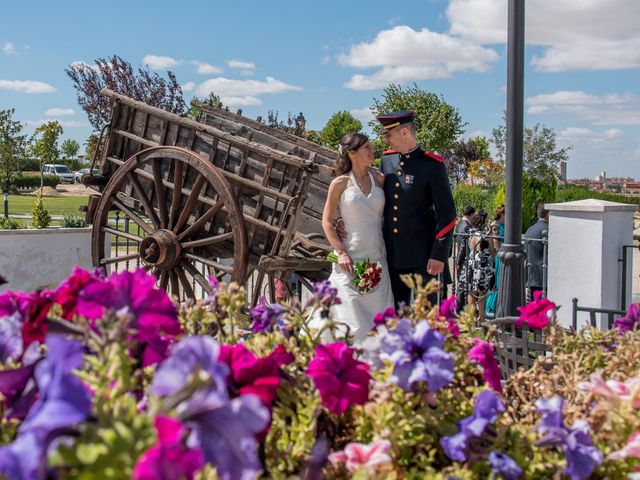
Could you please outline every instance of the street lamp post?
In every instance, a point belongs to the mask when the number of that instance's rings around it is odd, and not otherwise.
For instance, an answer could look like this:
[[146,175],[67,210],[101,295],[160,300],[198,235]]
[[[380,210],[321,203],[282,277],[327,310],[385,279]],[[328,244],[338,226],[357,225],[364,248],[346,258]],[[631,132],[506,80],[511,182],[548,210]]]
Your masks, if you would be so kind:
[[522,221],[521,217],[522,207],[523,134],[524,60],[524,32],[525,0],[508,0],[508,42],[506,140],[505,201],[505,238],[498,255],[501,262],[501,270],[496,317],[503,317],[517,315],[517,307],[522,306],[525,300],[524,286],[525,262],[525,255],[521,242]]

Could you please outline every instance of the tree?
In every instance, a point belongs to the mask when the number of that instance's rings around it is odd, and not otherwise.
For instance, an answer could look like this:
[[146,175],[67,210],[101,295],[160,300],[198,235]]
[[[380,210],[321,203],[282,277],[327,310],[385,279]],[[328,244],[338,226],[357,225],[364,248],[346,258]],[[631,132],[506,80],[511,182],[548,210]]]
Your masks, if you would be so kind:
[[457,184],[467,178],[469,166],[472,162],[489,157],[488,143],[484,137],[475,137],[477,138],[466,140],[462,139],[458,141],[452,149],[442,152],[449,176]]
[[21,161],[26,155],[28,149],[29,139],[27,135],[22,133],[23,125],[18,121],[13,120],[14,109],[0,110],[0,179],[3,189],[8,189],[16,176],[21,172]]
[[96,152],[100,139],[99,135],[94,133],[90,134],[85,143],[85,157],[88,161],[92,161]]
[[[383,90],[383,95],[381,99],[373,99],[374,104],[371,108],[373,115],[399,110],[414,110],[416,114],[415,120],[417,140],[424,149],[442,151],[453,148],[456,141],[464,131],[466,124],[462,120],[461,116],[457,109],[444,101],[443,97],[418,88],[417,83],[404,89],[400,86],[392,84]],[[373,121],[369,125],[375,130],[379,129],[378,121]],[[375,143],[383,141],[381,139]]]
[[[195,96],[191,101],[199,101],[213,107],[221,109],[225,107],[224,106],[220,96],[219,96],[213,92],[210,92],[209,96],[206,100],[204,99],[199,99]],[[201,122],[203,118],[203,110],[199,107],[191,104],[187,113],[187,117],[188,116],[196,121]]]
[[481,179],[490,190],[495,190],[504,177],[504,168],[502,164],[493,160],[490,158],[485,158],[470,162],[468,169],[468,172],[471,177],[473,185],[474,178]]
[[39,159],[40,163],[41,189],[43,185],[43,164],[56,162],[59,156],[59,152],[58,141],[63,132],[63,128],[58,121],[49,121],[38,127],[35,131],[35,140],[32,146],[33,154]]
[[332,115],[320,133],[320,143],[325,146],[334,150],[337,150],[343,136],[348,133],[359,132],[362,128],[362,123],[358,120],[348,111],[340,111]]
[[140,68],[136,72],[128,61],[115,55],[109,59],[100,58],[95,60],[95,66],[90,66],[83,63],[75,63],[69,66],[65,71],[72,81],[77,92],[78,103],[87,114],[90,123],[98,132],[109,120],[111,100],[100,93],[101,88],[107,88],[132,98],[176,114],[183,114],[186,107],[182,94],[182,90],[173,72],[168,71],[166,79],[155,73],[151,73],[147,70]]
[[[537,207],[539,203],[551,203],[556,200],[557,184],[555,177],[546,180],[542,180],[523,173],[522,190],[522,234],[537,220]],[[505,204],[505,185],[502,181],[494,199],[494,208],[501,204]],[[506,205],[507,210],[510,207]]]
[[281,130],[299,137],[305,137],[306,127],[306,119],[301,111],[295,118],[289,111],[288,115],[287,122],[277,120],[280,112],[272,110],[268,110],[267,120],[266,124],[270,127]]
[[[568,151],[572,148],[571,146],[557,149],[555,130],[538,124],[531,128],[525,128],[523,138],[523,172],[542,181],[547,181],[557,178],[559,169],[560,162],[568,160]],[[504,164],[506,157],[506,127],[504,123],[493,129],[492,134],[492,142],[495,146],[498,160]]]
[[76,157],[80,149],[80,144],[75,140],[71,139],[67,139],[61,143],[61,150],[63,158],[68,159]]

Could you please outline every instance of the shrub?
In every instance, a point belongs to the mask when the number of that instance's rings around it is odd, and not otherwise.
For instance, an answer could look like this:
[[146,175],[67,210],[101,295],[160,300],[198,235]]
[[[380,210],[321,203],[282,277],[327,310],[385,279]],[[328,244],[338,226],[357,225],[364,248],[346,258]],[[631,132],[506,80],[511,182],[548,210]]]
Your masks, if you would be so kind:
[[[27,188],[31,188],[36,189],[40,187],[40,177],[39,173],[35,172],[35,174],[23,174],[20,176],[15,178],[13,182],[13,189]],[[48,186],[54,188],[59,184],[59,178],[55,175],[44,175],[43,179],[44,183],[44,186]]]
[[12,230],[15,229],[22,229],[27,227],[23,224],[23,223],[11,218],[8,218],[0,217],[0,229]]
[[[544,182],[524,174],[522,182],[522,232],[524,233],[531,225],[537,221],[537,206],[540,202],[551,203],[556,201],[556,194],[557,184],[556,180]],[[505,201],[505,185],[503,181],[499,187],[493,202],[493,210],[499,205],[504,204],[508,208]]]
[[52,220],[50,215],[48,211],[45,207],[42,198],[41,194],[38,194],[34,202],[34,206],[32,212],[32,227],[38,229],[47,228],[50,224]]
[[556,199],[557,202],[567,202],[592,198],[620,203],[635,204],[640,204],[640,197],[629,196],[607,192],[600,192],[583,187],[568,185],[559,187],[557,192]]
[[455,187],[453,191],[453,196],[456,207],[456,210],[460,216],[463,208],[467,205],[471,205],[478,210],[482,210],[490,213],[493,209],[494,192],[481,186],[460,184]]
[[66,228],[82,228],[88,226],[84,219],[84,217],[78,214],[70,213],[65,213],[61,222],[61,227]]

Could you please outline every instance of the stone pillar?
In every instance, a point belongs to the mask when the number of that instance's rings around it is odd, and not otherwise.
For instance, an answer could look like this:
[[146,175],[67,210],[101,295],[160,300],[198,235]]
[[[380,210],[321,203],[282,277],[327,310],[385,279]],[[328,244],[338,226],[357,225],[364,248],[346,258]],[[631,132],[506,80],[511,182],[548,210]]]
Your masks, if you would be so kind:
[[[570,327],[572,323],[572,299],[577,297],[579,306],[596,308],[621,309],[622,285],[622,246],[631,244],[633,237],[633,213],[638,206],[593,199],[578,201],[545,205],[550,212],[549,225],[548,278],[548,298],[561,307],[558,312],[558,322],[565,327]],[[588,323],[588,316],[584,313],[578,313],[578,330]],[[606,318],[602,315],[599,323],[600,329],[606,326]],[[631,281],[630,261],[627,270],[627,286]],[[627,292],[627,306],[631,297]]]

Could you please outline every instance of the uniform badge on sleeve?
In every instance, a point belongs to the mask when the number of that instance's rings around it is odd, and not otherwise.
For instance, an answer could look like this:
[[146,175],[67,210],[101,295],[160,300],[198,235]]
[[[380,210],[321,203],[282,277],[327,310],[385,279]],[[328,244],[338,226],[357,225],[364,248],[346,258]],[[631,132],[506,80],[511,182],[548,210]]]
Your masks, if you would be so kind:
[[406,175],[405,178],[405,183],[409,185],[414,183],[414,176],[412,175]]

